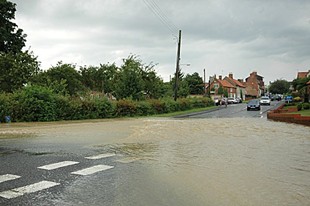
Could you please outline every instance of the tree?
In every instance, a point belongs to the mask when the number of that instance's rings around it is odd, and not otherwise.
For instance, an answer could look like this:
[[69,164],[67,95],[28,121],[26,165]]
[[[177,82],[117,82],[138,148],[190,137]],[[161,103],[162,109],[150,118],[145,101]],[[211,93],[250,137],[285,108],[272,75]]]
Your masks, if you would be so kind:
[[0,0],[0,52],[8,53],[11,52],[15,54],[16,53],[20,52],[23,47],[25,46],[26,38],[26,34],[23,34],[23,30],[18,28],[16,24],[11,21],[15,19],[16,5],[17,4],[8,1],[6,0]]
[[197,72],[196,72],[191,75],[190,74],[186,75],[185,80],[186,81],[187,81],[189,88],[189,93],[194,95],[203,94],[204,92],[203,81],[202,76],[201,78]]
[[298,95],[303,96],[304,98],[304,102],[308,102],[309,101],[308,97],[309,93],[307,83],[308,82],[310,81],[310,77],[305,77],[307,78],[297,78],[292,81],[292,85],[295,91],[298,91]]
[[15,54],[11,52],[7,53],[0,53],[0,91],[8,92],[12,92],[23,87],[30,79],[33,76],[39,72],[39,64],[36,57],[34,57],[33,53],[28,51],[20,52]]
[[271,83],[270,87],[269,88],[269,92],[273,94],[284,94],[289,92],[290,83],[288,81],[284,80],[280,79],[282,80],[277,80]]
[[100,67],[96,67],[92,66],[88,67],[81,67],[80,69],[80,73],[82,77],[82,81],[85,87],[87,87],[91,90],[104,93],[112,93],[114,89],[114,84],[113,82],[119,68],[114,64],[100,64]]
[[138,100],[143,98],[143,93],[144,83],[142,77],[142,68],[141,70],[142,65],[140,60],[135,56],[131,55],[126,59],[123,60],[123,64],[120,69],[116,77],[115,93],[117,98],[120,99],[126,98],[130,97],[135,100]]
[[32,79],[32,83],[38,85],[47,87],[54,90],[55,93],[66,94],[73,96],[85,90],[85,88],[81,82],[82,78],[81,76],[75,68],[75,66],[71,64],[65,64],[61,62],[58,62],[56,66],[52,67],[46,71],[40,73],[35,77]]
[[[185,81],[184,74],[181,70],[182,69],[179,69],[178,74],[177,91],[177,98],[182,97],[187,97],[190,93],[190,91],[189,86],[187,81]],[[172,79],[170,83],[171,83],[173,90],[174,92],[175,90],[175,74],[174,77]]]

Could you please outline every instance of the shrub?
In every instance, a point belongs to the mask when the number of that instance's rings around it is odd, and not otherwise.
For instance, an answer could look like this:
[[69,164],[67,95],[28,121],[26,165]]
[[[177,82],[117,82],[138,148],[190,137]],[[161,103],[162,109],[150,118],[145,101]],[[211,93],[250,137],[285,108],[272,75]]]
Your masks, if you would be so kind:
[[21,90],[18,91],[13,94],[14,101],[13,104],[13,120],[18,121],[52,121],[57,120],[56,104],[53,92],[47,88],[39,86],[28,86]]
[[98,112],[98,117],[96,118],[105,118],[112,117],[115,110],[115,105],[110,101],[106,98],[98,98],[94,99],[94,101],[96,109],[97,114]]
[[155,112],[156,114],[160,114],[168,112],[167,111],[165,101],[157,99],[151,99],[153,100],[149,100],[149,101],[151,105],[151,106]]
[[297,108],[299,112],[302,108],[302,103],[298,103],[300,104],[297,104]]
[[182,111],[192,109],[192,107],[190,103],[190,100],[185,98],[181,98],[177,100],[177,101],[179,105],[180,110]]
[[10,116],[12,112],[12,99],[10,94],[6,93],[0,93],[0,122],[4,122],[5,118],[5,116]]
[[303,109],[308,110],[310,108],[310,104],[308,103],[303,103]]
[[151,102],[145,101],[139,101],[141,102],[137,102],[137,108],[136,106],[137,111],[137,115],[139,116],[143,116],[155,114],[155,110],[152,107],[150,103]]
[[123,99],[118,101],[117,100],[116,107],[116,112],[115,110],[116,116],[134,116],[136,114],[137,108],[137,104],[133,100],[127,99]]
[[167,99],[163,99],[163,101],[165,101],[166,112],[173,112],[180,111],[180,104],[176,101],[172,100],[174,99],[168,98]]

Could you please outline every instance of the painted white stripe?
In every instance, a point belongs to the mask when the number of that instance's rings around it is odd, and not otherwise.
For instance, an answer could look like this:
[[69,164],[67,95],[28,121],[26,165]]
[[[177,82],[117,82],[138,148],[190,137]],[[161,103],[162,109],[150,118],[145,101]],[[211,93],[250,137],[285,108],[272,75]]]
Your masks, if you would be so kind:
[[102,165],[98,165],[91,167],[77,171],[71,173],[71,174],[82,175],[88,175],[93,174],[97,172],[103,171],[105,170],[114,168],[114,166]]
[[17,175],[8,174],[4,174],[6,175],[0,175],[0,183],[11,180],[13,180],[21,177]]
[[113,153],[107,153],[105,154],[100,154],[95,156],[85,157],[87,159],[92,159],[93,160],[105,158],[115,156],[115,154]]
[[39,169],[52,170],[59,168],[68,166],[76,164],[80,163],[79,162],[71,161],[62,161],[64,162],[60,162],[51,164],[38,167]]
[[60,185],[60,183],[58,183],[47,181],[43,181],[29,185],[21,187],[6,191],[2,192],[0,192],[0,197],[7,198],[5,199],[10,199],[15,198],[21,196],[25,194],[32,193],[52,187],[57,186],[55,185]]

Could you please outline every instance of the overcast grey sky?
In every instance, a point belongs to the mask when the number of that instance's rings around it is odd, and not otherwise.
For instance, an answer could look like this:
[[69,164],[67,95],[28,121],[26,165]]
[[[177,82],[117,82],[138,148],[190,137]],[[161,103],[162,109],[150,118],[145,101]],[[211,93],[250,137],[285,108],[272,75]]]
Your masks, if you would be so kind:
[[[178,29],[182,30],[181,63],[182,70],[186,73],[198,72],[202,77],[204,68],[207,72],[207,76],[214,75],[227,75],[232,72],[235,78],[245,78],[253,71],[264,77],[265,83],[279,79],[294,80],[298,71],[306,71],[310,69],[310,0],[195,0],[191,1],[185,0],[87,0],[11,0],[17,4],[16,23],[27,35],[27,49],[31,46],[31,50],[37,55],[43,69],[47,69],[61,60],[65,63],[73,63],[79,65],[96,65],[116,62],[117,65],[121,65],[123,59],[132,54],[138,55],[145,64],[152,62],[158,64],[155,68],[158,73],[166,82],[175,71]],[[191,66],[182,66],[190,62]]]

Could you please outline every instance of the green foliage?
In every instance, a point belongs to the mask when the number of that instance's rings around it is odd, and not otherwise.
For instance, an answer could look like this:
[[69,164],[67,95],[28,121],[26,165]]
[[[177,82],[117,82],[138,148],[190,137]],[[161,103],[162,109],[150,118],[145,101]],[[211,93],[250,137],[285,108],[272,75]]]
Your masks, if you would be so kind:
[[303,103],[302,107],[303,105],[303,109],[308,110],[310,108],[310,104],[308,103]]
[[197,95],[205,93],[204,92],[204,86],[202,76],[201,78],[197,72],[196,72],[191,75],[190,74],[186,75],[185,79],[183,79],[187,82],[189,89],[189,93],[193,95]]
[[57,120],[56,105],[54,95],[52,91],[46,88],[38,86],[27,86],[22,90],[15,92],[13,95],[14,100],[13,105],[13,115],[12,115],[15,120],[22,121],[50,121]]
[[0,0],[0,53],[2,52],[7,53],[11,53],[15,54],[21,52],[22,48],[25,46],[26,38],[25,40],[26,36],[27,35],[23,34],[23,30],[18,28],[17,24],[14,23],[16,8],[16,4],[6,0]]
[[297,78],[292,81],[292,85],[293,85],[295,91],[297,91],[297,95],[301,96],[302,97],[303,97],[304,102],[308,102],[309,101],[308,97],[309,93],[307,85],[307,81],[308,82],[310,81],[310,77],[305,77],[307,78]]
[[5,115],[6,116],[10,116],[12,113],[12,99],[11,94],[0,93],[0,122],[4,122]]
[[23,52],[15,53],[0,53],[0,91],[7,92],[12,92],[21,88],[29,81],[31,77],[39,72],[39,64],[36,57],[34,57],[33,53],[28,51]]
[[134,101],[130,99],[124,99],[117,101],[116,106],[116,116],[122,117],[125,116],[135,116],[135,115],[137,111],[137,103]]
[[75,68],[75,66],[71,64],[65,64],[61,62],[57,62],[59,63],[54,67],[53,67],[46,71],[40,73],[34,78],[32,80],[33,83],[39,85],[46,87],[48,87],[54,91],[55,93],[62,94],[68,94],[72,96],[74,96],[78,95],[78,93],[85,91],[85,88],[81,82],[82,78],[81,76]]
[[299,112],[302,108],[302,103],[298,103],[300,104],[297,104],[297,108]]
[[290,83],[288,81],[284,80],[280,79],[282,80],[277,80],[272,83],[271,84],[269,88],[269,92],[273,93],[274,94],[284,94],[289,92]]

